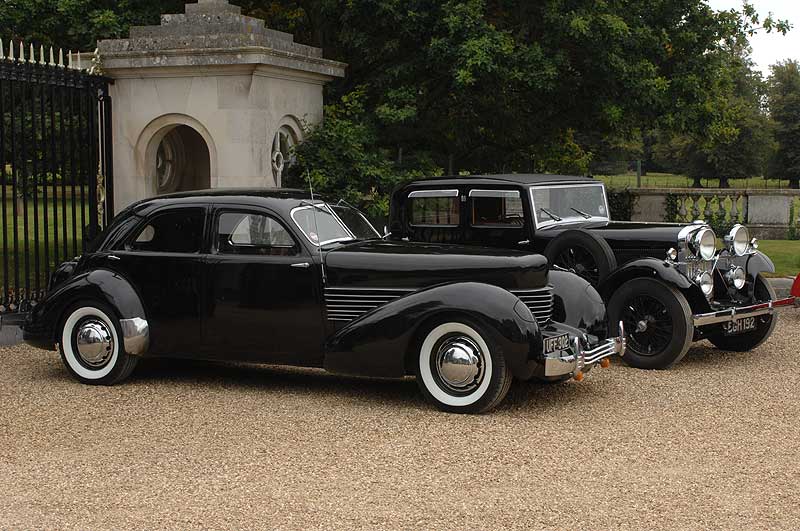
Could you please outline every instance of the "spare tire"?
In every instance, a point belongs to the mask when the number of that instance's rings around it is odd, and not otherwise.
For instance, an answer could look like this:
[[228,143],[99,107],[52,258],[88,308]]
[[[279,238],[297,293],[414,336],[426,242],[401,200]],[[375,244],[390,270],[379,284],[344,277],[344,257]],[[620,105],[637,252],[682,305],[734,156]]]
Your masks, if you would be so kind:
[[596,287],[602,283],[617,267],[617,262],[613,251],[605,240],[592,232],[581,229],[576,229],[564,232],[550,242],[545,249],[544,253],[551,266],[557,266],[580,276]]

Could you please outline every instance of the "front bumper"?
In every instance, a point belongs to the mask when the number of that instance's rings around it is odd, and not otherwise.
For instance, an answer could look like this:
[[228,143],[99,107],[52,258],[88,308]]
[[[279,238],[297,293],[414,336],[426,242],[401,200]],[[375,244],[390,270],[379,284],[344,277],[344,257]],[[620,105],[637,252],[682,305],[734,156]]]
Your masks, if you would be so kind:
[[741,307],[734,307],[707,313],[693,315],[694,326],[698,327],[715,324],[730,322],[740,318],[757,316],[762,315],[770,315],[774,313],[776,307],[785,306],[797,305],[797,299],[794,297],[774,300],[764,303]]
[[624,356],[627,343],[623,324],[621,321],[618,326],[618,336],[597,342],[584,348],[580,337],[573,336],[571,349],[544,358],[544,377],[556,377],[568,375],[581,379],[582,374],[594,365],[611,356],[615,355]]

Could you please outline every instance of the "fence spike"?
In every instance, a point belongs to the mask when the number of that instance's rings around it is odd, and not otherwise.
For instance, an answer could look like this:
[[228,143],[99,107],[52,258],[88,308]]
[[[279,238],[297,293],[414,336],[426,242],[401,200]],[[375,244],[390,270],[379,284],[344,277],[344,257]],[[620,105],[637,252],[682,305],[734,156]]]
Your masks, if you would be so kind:
[[40,45],[40,58],[39,63],[40,65],[44,65],[46,64],[45,57],[45,53],[43,45]]
[[68,61],[66,67],[68,68],[72,68],[72,64],[73,60],[72,55],[72,51],[70,50],[68,50],[67,59]]
[[63,49],[61,48],[59,48],[58,61],[58,66],[61,67],[65,67],[64,62]]
[[29,48],[29,57],[28,62],[31,63],[35,63],[35,56],[34,47],[32,43],[30,43]]
[[82,70],[81,56],[81,52],[77,52],[77,68],[78,70]]
[[9,52],[8,59],[13,62],[15,60],[14,53],[14,47],[13,42],[12,40],[9,44]]
[[2,39],[0,37],[0,60],[6,59],[5,58],[4,47]]
[[25,61],[24,50],[24,45],[22,41],[20,41],[19,46],[19,54],[18,61],[22,63],[26,62]]
[[49,49],[49,65],[52,66],[56,66],[54,58],[54,51],[52,46],[50,46]]

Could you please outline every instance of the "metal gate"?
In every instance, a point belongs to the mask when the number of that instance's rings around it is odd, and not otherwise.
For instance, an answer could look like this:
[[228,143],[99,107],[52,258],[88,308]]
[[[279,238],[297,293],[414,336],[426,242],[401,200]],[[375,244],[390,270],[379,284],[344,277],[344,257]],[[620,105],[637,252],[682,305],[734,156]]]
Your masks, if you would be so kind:
[[0,210],[0,249],[2,256],[0,267],[0,315],[28,311],[45,293],[50,274],[59,263],[78,255],[104,225],[112,212],[111,103],[108,91],[109,80],[95,73],[97,69],[86,56],[69,54],[44,48],[14,43],[5,48],[0,40]]

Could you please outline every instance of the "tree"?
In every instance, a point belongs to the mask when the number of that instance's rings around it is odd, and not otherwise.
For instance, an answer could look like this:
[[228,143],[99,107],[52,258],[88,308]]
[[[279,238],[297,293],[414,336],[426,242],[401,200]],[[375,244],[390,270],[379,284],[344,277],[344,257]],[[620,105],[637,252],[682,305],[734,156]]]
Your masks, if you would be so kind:
[[778,146],[774,156],[770,162],[769,177],[783,179],[789,179],[791,188],[800,188],[800,71],[797,61],[785,61],[772,66],[769,81],[769,112],[775,124],[775,136]]

